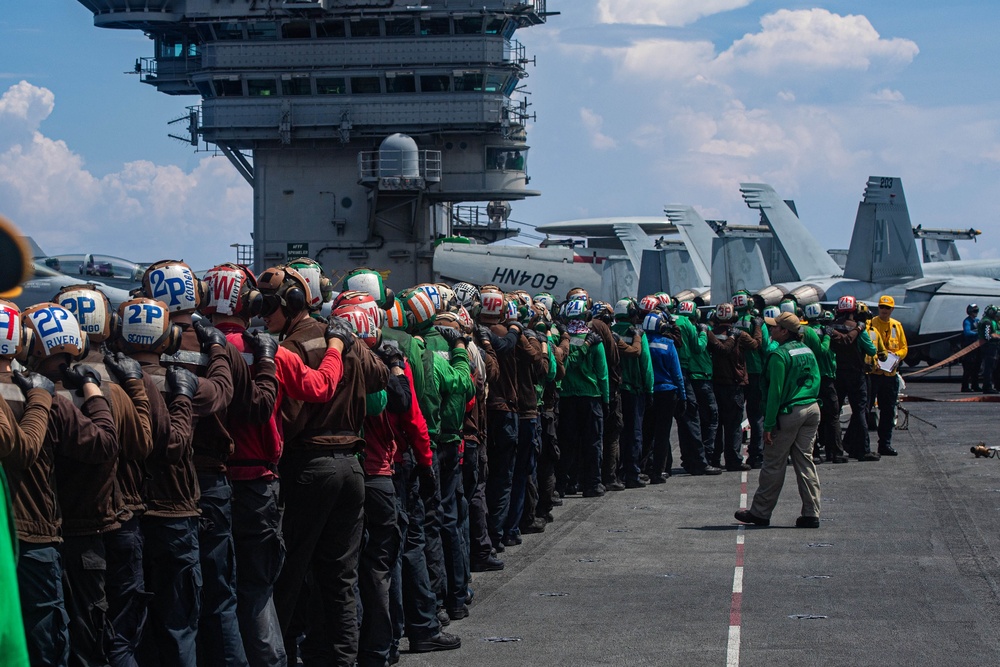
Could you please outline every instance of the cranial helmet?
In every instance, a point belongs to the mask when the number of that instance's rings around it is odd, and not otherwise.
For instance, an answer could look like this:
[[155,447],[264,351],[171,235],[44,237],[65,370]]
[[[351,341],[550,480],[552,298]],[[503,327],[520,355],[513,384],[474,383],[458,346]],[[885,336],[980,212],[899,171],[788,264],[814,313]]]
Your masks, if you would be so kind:
[[171,323],[169,319],[169,310],[163,302],[144,298],[137,298],[121,303],[118,312],[118,328],[115,339],[115,346],[128,354],[142,352],[172,355],[178,350],[182,339],[182,330],[180,326]]
[[423,283],[414,287],[411,291],[418,291],[424,293],[429,299],[433,306],[435,312],[434,314],[441,311],[442,303],[442,295],[438,286],[438,285],[431,283]]
[[857,307],[857,300],[852,296],[843,296],[838,300],[837,309],[837,313],[851,313],[856,311]]
[[781,300],[779,307],[780,312],[787,312],[793,314],[797,314],[797,304],[795,300],[790,298],[786,298]]
[[26,353],[29,358],[42,359],[58,354],[65,353],[75,360],[85,357],[89,349],[89,341],[80,328],[79,322],[68,309],[54,303],[43,303],[27,309],[21,315],[25,333]]
[[776,319],[781,313],[778,307],[771,305],[773,306],[768,306],[763,310],[762,315],[765,318]]
[[728,302],[724,302],[715,307],[715,317],[718,322],[731,322],[735,317],[735,310],[732,304]]
[[0,300],[0,356],[7,359],[20,357],[23,351],[25,340],[25,334],[22,324],[20,310],[14,303],[4,300]]
[[399,299],[394,297],[391,305],[386,311],[387,326],[393,329],[400,330],[404,330],[408,328],[408,323],[405,311]]
[[643,330],[649,333],[658,334],[666,316],[660,312],[650,312],[643,318],[642,325]]
[[592,306],[592,301],[588,292],[583,287],[574,287],[567,292],[566,299],[567,301],[574,300],[582,300],[585,302],[588,309]]
[[562,316],[568,320],[586,319],[587,305],[585,300],[581,299],[572,299],[565,302],[562,307]]
[[215,314],[238,317],[248,321],[262,312],[263,296],[258,287],[256,278],[247,266],[230,263],[226,263],[213,268],[206,273],[204,279],[207,293],[205,301],[199,309],[200,314],[210,317]]
[[670,309],[673,305],[673,299],[668,293],[664,292],[658,292],[653,295],[658,301],[660,306],[664,309]]
[[484,286],[480,291],[481,302],[480,317],[493,322],[497,322],[505,312],[506,305],[504,295],[498,288]]
[[659,305],[659,299],[654,295],[646,295],[638,302],[638,307],[641,314],[646,314],[658,309]]
[[687,316],[690,318],[696,318],[698,311],[696,304],[692,301],[681,301],[678,306],[678,314]]
[[310,311],[316,312],[322,308],[323,304],[328,302],[332,299],[333,291],[333,284],[326,276],[322,266],[315,260],[308,258],[300,258],[289,262],[287,266],[297,271],[306,282],[309,289],[309,301],[307,305]]
[[191,313],[197,310],[206,299],[207,293],[204,283],[198,279],[190,267],[185,262],[174,260],[162,260],[149,266],[143,275],[141,292],[144,297],[162,301],[172,313]]
[[471,311],[475,307],[479,305],[480,299],[480,292],[477,287],[467,282],[458,282],[451,287],[455,293],[457,302],[462,306]]
[[[381,339],[381,330],[368,309],[356,304],[344,302],[339,305],[334,305],[331,312],[331,316],[344,320],[351,324],[357,336],[370,348],[377,347]],[[374,303],[374,298],[367,294],[363,294]]]
[[385,317],[384,312],[380,309],[373,296],[367,292],[350,290],[342,292],[335,298],[331,308],[335,309],[346,306],[358,307],[365,311],[372,319],[377,327],[381,327]]
[[733,307],[738,311],[743,311],[753,305],[753,302],[750,294],[745,290],[740,290],[734,294],[731,300]]
[[65,308],[77,318],[81,329],[87,336],[91,343],[102,343],[111,338],[116,328],[116,322],[117,314],[113,310],[107,296],[93,284],[65,286],[53,298],[53,302],[57,303]]
[[448,285],[444,283],[437,283],[436,286],[438,290],[440,302],[439,312],[450,312],[455,313],[460,305],[458,301],[457,295],[453,289]]
[[471,333],[475,325],[473,320],[464,306],[460,306],[457,315],[461,330],[466,333]]
[[609,303],[602,301],[595,301],[591,309],[592,318],[597,319],[609,324],[614,321],[614,309]]
[[614,318],[618,321],[630,321],[637,317],[639,312],[639,307],[635,299],[628,296],[617,301],[614,306]]
[[296,269],[285,265],[280,265],[266,270],[258,277],[258,286],[263,296],[261,315],[269,316],[281,308],[286,316],[294,316],[309,308],[309,304],[314,302],[308,282]]
[[555,305],[555,300],[553,296],[549,293],[544,292],[534,295],[534,301],[541,303],[551,313]]
[[966,311],[968,316],[979,312],[979,308],[977,304],[973,303],[968,305]]
[[399,295],[399,299],[405,312],[407,313],[408,322],[418,329],[422,329],[430,325],[436,313],[436,308],[431,298],[427,292],[419,288],[408,289]]
[[823,315],[823,307],[818,303],[814,302],[804,306],[804,314],[807,320],[812,321],[818,320]]
[[382,274],[369,268],[361,267],[353,270],[346,275],[342,283],[342,291],[361,291],[370,294],[381,307],[388,307],[393,296],[392,290],[385,286]]

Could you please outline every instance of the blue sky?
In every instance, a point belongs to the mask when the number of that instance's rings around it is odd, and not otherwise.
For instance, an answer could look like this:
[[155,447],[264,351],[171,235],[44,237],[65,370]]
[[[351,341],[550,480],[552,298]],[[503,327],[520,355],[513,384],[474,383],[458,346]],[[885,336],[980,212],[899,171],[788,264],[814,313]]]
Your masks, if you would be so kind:
[[[738,195],[739,181],[764,181],[796,202],[802,219],[826,247],[847,247],[857,205],[869,174],[902,177],[913,222],[928,227],[977,227],[985,232],[977,244],[960,243],[964,257],[999,257],[1000,229],[992,199],[1000,171],[1000,91],[994,64],[1000,61],[1000,4],[909,0],[807,2],[754,0],[549,0],[549,9],[563,12],[545,26],[521,31],[516,36],[539,58],[527,82],[537,120],[529,129],[531,185],[544,193],[540,198],[514,204],[512,218],[530,225],[572,218],[614,215],[661,215],[664,203],[692,204],[705,216],[748,225],[756,221]],[[139,32],[96,29],[89,12],[74,0],[49,0],[39,3],[11,3],[0,20],[0,209],[53,253],[87,249],[144,260],[181,255],[198,267],[233,258],[230,243],[248,242],[252,216],[251,190],[225,160],[166,137],[168,123],[198,99],[163,96],[128,73],[137,57],[152,55],[152,43]]]

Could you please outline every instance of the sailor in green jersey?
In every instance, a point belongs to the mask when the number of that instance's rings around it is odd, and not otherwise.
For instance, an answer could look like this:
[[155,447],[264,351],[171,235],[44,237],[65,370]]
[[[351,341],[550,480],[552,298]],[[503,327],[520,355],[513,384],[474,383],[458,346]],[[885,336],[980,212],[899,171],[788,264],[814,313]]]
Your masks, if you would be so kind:
[[754,308],[750,293],[744,289],[734,294],[731,301],[737,313],[737,319],[734,327],[740,329],[753,336],[757,329],[761,334],[761,346],[756,350],[745,351],[745,359],[748,381],[746,388],[746,415],[750,429],[750,435],[747,447],[747,463],[754,469],[760,469],[763,459],[763,411],[761,386],[765,352],[771,341],[761,318]]
[[[543,304],[533,300],[532,307],[536,315],[530,327],[538,334],[538,341],[544,341],[547,370],[544,376],[539,376],[535,388],[537,415],[537,432],[535,462],[533,472],[527,479],[524,506],[520,521],[519,529],[521,533],[543,533],[547,522],[537,512],[543,493],[548,493],[550,499],[554,490],[554,477],[549,470],[542,470],[544,414],[544,394],[547,384],[554,381],[558,370],[553,346],[559,342],[559,331],[552,326],[551,317]],[[547,506],[543,514],[550,510]],[[554,332],[555,342],[552,337]]]
[[460,452],[466,405],[476,392],[472,382],[464,335],[460,332],[457,314],[447,312],[436,314],[433,326],[422,334],[428,350],[434,354],[433,370],[438,379],[441,404],[440,432],[436,437],[435,463],[439,482],[441,504],[438,519],[446,572],[444,603],[446,610],[452,618],[462,618],[468,615],[466,604],[467,591],[465,567],[468,562],[468,555],[459,522],[458,491],[461,481]]
[[712,362],[707,349],[707,326],[697,325],[698,309],[692,301],[683,301],[678,306],[678,316],[675,321],[680,333],[680,342],[676,347],[685,382],[685,403],[683,412],[678,419],[678,435],[682,467],[691,475],[721,474],[722,470],[709,464],[707,457],[714,449],[715,435],[718,423],[718,413],[712,386]]
[[768,358],[765,374],[764,463],[759,476],[759,483],[750,508],[737,511],[734,517],[741,522],[767,526],[784,482],[787,460],[791,456],[802,505],[801,515],[796,522],[796,527],[819,528],[820,485],[812,455],[812,446],[820,421],[820,409],[817,402],[820,379],[817,361],[811,349],[802,342],[799,318],[796,314],[784,312],[775,319],[765,318],[771,338],[779,343],[779,347]]
[[983,315],[978,325],[978,337],[984,344],[983,359],[983,379],[982,390],[984,394],[994,394],[998,392],[994,382],[994,377],[998,356],[1000,356],[1000,327],[998,327],[998,308],[994,305],[989,305],[983,310]]
[[609,385],[607,364],[600,335],[590,329],[584,319],[587,307],[583,300],[570,300],[563,305],[563,316],[569,321],[567,326],[570,339],[570,351],[565,363],[565,375],[561,383],[558,432],[561,454],[557,483],[561,491],[569,493],[579,484],[585,497],[596,497],[604,494],[605,488],[601,482],[603,447],[602,435],[603,425],[603,406],[609,402]]
[[830,347],[832,331],[823,320],[824,312],[822,307],[818,302],[804,305],[803,310],[808,325],[802,328],[804,342],[813,352],[816,357],[820,375],[820,402],[821,418],[814,453],[814,462],[822,461],[821,450],[825,450],[825,458],[827,462],[846,463],[848,459],[842,448],[842,437],[839,418],[839,401],[836,390],[836,358]]
[[626,488],[640,488],[647,485],[639,479],[642,442],[642,428],[646,406],[653,394],[653,368],[647,338],[638,326],[639,309],[634,299],[626,298],[618,301],[613,308],[615,321],[611,330],[631,347],[638,341],[641,345],[639,357],[621,356],[622,373],[621,400],[623,419],[623,429],[620,441],[622,479]]

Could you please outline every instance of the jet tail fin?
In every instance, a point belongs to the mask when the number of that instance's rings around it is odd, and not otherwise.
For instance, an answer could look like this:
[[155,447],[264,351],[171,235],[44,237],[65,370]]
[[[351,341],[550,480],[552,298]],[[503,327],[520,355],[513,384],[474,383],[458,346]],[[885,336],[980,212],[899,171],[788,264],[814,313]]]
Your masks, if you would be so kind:
[[[698,286],[710,285],[711,280],[710,270],[712,245],[715,234],[704,219],[692,206],[672,204],[664,207],[665,214],[669,221],[675,225],[688,250],[692,264],[697,274]],[[679,289],[688,289],[696,283],[680,286]]]
[[636,293],[639,297],[661,291],[674,294],[680,291],[708,285],[700,277],[691,254],[681,247],[668,247],[660,250],[644,250],[639,274],[638,289]]
[[840,275],[840,268],[801,222],[796,213],[786,202],[781,199],[770,185],[757,183],[741,183],[740,190],[748,207],[760,210],[765,222],[771,229],[774,235],[774,239],[780,246],[792,270],[797,274],[794,280],[804,280],[815,277],[828,277]]
[[914,237],[901,182],[898,177],[879,177],[871,176],[868,180],[863,199],[859,205],[844,275],[848,279],[872,282],[902,278],[918,278],[924,276]]
[[754,292],[772,283],[757,239],[751,238],[721,236],[714,239],[712,250],[712,273],[711,292],[718,300],[727,298],[738,290],[745,289]]
[[958,261],[961,259],[959,251],[954,240],[921,238],[923,262],[926,263],[948,261]]

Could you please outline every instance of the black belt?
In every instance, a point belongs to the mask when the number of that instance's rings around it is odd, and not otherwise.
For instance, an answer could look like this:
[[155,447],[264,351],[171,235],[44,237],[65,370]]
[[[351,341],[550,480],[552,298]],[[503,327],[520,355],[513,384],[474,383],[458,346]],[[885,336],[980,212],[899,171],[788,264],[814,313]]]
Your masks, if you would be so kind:
[[259,459],[238,459],[228,461],[227,466],[232,467],[262,467],[266,468],[273,473],[277,474],[278,470],[277,463],[270,461]]

